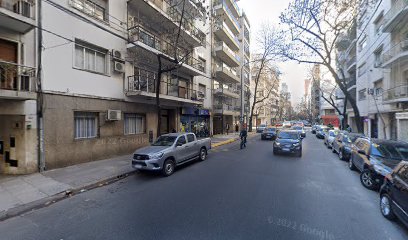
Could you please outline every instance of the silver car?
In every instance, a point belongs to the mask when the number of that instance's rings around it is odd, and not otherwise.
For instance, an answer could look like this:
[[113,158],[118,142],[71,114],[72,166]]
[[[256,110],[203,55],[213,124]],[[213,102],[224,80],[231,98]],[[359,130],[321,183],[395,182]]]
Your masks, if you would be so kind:
[[198,141],[194,133],[172,133],[160,136],[151,146],[142,148],[135,151],[133,155],[132,166],[133,168],[141,170],[161,171],[164,176],[169,176],[173,173],[176,166],[183,164],[196,159],[203,161],[206,159],[208,151],[211,147],[211,138],[199,139]]

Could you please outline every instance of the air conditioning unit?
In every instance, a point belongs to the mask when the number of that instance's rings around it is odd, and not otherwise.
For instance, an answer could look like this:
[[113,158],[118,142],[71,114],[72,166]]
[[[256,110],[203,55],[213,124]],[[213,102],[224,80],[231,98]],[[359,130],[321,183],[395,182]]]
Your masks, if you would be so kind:
[[105,118],[109,121],[117,121],[122,119],[122,115],[120,110],[108,110],[107,113],[107,118]]
[[125,64],[121,62],[117,61],[114,61],[114,71],[116,72],[123,73],[125,70]]
[[121,51],[117,50],[112,49],[114,50],[112,50],[112,55],[113,59],[121,61],[123,61],[123,59],[124,59]]

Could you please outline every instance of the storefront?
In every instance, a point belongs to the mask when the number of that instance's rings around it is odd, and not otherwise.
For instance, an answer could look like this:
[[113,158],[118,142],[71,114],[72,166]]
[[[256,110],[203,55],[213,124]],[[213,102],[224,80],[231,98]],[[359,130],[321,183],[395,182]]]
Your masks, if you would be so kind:
[[190,107],[186,107],[181,109],[181,127],[180,131],[183,132],[191,132],[195,133],[198,137],[209,137],[210,135],[210,113],[208,109],[202,109]]

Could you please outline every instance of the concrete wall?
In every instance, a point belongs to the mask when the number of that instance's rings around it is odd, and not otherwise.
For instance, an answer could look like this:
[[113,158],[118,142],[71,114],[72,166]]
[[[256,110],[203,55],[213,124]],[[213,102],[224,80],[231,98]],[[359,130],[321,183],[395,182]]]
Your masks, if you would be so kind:
[[[45,160],[47,169],[57,168],[75,164],[103,159],[120,155],[129,154],[138,148],[148,145],[148,131],[152,131],[155,136],[157,119],[154,107],[144,104],[119,101],[112,101],[89,98],[72,97],[68,96],[45,94],[44,98],[45,106],[44,116],[45,134]],[[91,139],[74,139],[74,111],[87,111],[99,113],[99,137]],[[124,113],[138,113],[145,114],[146,118],[146,134],[124,135],[124,123],[123,118],[119,121],[106,121],[106,113],[108,109],[120,110]]]

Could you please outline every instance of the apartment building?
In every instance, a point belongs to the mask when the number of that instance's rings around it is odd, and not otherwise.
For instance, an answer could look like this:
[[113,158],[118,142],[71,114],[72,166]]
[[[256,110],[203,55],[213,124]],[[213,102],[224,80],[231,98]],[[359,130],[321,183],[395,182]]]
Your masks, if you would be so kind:
[[[159,0],[96,0],[71,0],[65,1],[43,2],[43,19],[43,43],[44,49],[42,54],[43,70],[43,99],[45,168],[49,169],[131,153],[136,149],[150,143],[157,136],[157,126],[156,93],[159,92],[161,111],[160,133],[166,133],[173,131],[189,131],[207,135],[211,127],[210,117],[211,95],[210,66],[209,62],[210,48],[205,30],[206,14],[203,6],[192,1],[186,1],[183,23],[179,35],[178,26],[182,9],[181,1]],[[173,64],[177,60],[183,63],[180,65]]]
[[36,113],[37,113],[37,107],[36,103],[37,99],[37,43],[36,39],[37,13],[37,1],[9,0],[1,0],[0,3],[0,174],[27,174],[37,171],[38,154],[37,133],[38,133]]
[[250,31],[251,27],[250,22],[247,16],[243,10],[239,20],[241,25],[241,32],[239,36],[239,39],[241,43],[240,50],[240,58],[241,60],[239,68],[238,76],[241,78],[242,88],[240,87],[242,97],[241,100],[242,101],[240,106],[245,106],[240,109],[242,117],[243,117],[242,121],[246,123],[249,122],[251,94],[251,63],[250,65],[251,57],[251,53],[250,48],[251,44]]
[[[319,116],[320,122],[325,125],[329,125],[330,124],[336,127],[340,127],[340,122],[335,110],[334,106],[332,104],[335,103],[336,95],[335,89],[335,85],[333,81],[329,79],[323,79],[320,83],[320,97]],[[333,99],[333,103],[331,101],[330,104],[327,100],[332,101],[330,100]]]
[[320,66],[318,65],[314,65],[312,69],[312,75],[310,92],[310,96],[311,114],[314,122],[319,122],[319,118],[321,99],[321,92],[320,87],[321,81]]
[[[262,102],[255,104],[254,115],[256,116],[253,121],[254,128],[260,124],[270,125],[276,122],[278,118],[279,104],[279,87],[280,83],[279,74],[277,70],[266,70],[262,71],[259,77],[257,89],[256,91],[257,97],[256,96],[257,101],[263,100]],[[255,79],[259,71],[256,65],[252,69],[252,78]],[[251,92],[255,92],[255,84],[252,84],[251,88]],[[284,86],[287,92],[287,87],[286,82]],[[251,99],[251,106],[253,102],[253,99]]]
[[[406,62],[407,49],[404,44],[407,40],[408,2],[400,0],[392,0],[390,1],[377,1],[373,3],[362,1],[359,11],[359,15],[353,26],[340,40],[338,46],[339,51],[338,55],[339,65],[342,69],[346,69],[345,74],[349,90],[356,99],[361,115],[364,120],[364,132],[367,136],[390,139],[408,140],[408,121],[406,111],[407,107],[408,66]],[[348,123],[355,129],[354,113],[349,103],[347,105]]]
[[239,72],[242,60],[241,55],[242,44],[245,40],[245,34],[243,39],[239,40],[239,38],[242,34],[243,29],[248,27],[249,25],[242,21],[240,21],[241,11],[235,0],[212,0],[212,7],[215,14],[213,21],[213,39],[212,37],[213,46],[212,69],[214,81],[213,86],[213,130],[214,134],[226,133],[227,129],[231,132],[239,122],[239,118],[241,109],[241,80],[239,76]]

